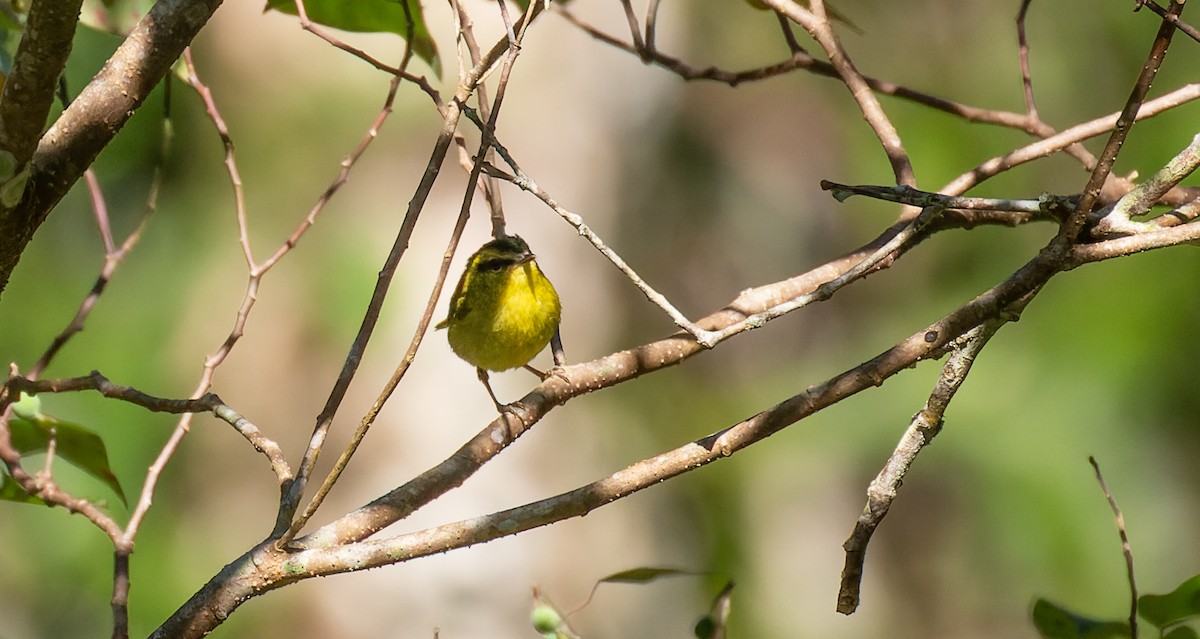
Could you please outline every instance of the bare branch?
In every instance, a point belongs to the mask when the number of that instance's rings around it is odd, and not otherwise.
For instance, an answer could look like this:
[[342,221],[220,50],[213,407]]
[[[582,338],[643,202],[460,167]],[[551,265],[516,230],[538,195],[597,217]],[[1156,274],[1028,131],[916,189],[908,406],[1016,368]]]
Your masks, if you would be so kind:
[[1174,15],[1170,13],[1157,4],[1154,0],[1135,0],[1136,4],[1134,11],[1136,12],[1143,7],[1148,7],[1156,14],[1162,18],[1174,23],[1179,30],[1194,40],[1200,43],[1200,30],[1193,26],[1179,19],[1178,15]]
[[915,186],[916,182],[910,160],[898,133],[872,91],[869,84],[850,59],[826,16],[822,0],[811,0],[812,11],[807,10],[792,0],[763,0],[765,4],[800,25],[814,38],[824,51],[833,67],[857,104],[865,119],[879,140],[891,165],[897,183]]
[[1074,268],[1083,264],[1117,258],[1151,250],[1200,241],[1200,223],[1192,223],[1186,224],[1155,230],[1101,242],[1073,245],[1070,250],[1065,268]]
[[1193,137],[1191,143],[1155,174],[1121,198],[1110,207],[1095,214],[1099,219],[1091,232],[1094,237],[1102,238],[1135,234],[1157,228],[1155,224],[1134,222],[1129,218],[1149,213],[1151,208],[1169,191],[1200,167],[1200,133]]
[[[1001,284],[871,360],[712,435],[640,462],[575,490],[509,510],[391,538],[341,545],[364,538],[413,510],[409,487],[430,475],[450,473],[458,483],[465,479],[454,470],[471,464],[467,447],[413,482],[296,542],[305,550],[289,556],[289,564],[303,577],[338,573],[384,565],[483,542],[585,514],[601,506],[733,454],[814,413],[870,387],[881,385],[887,378],[927,358],[939,356],[954,339],[983,322],[997,317],[1013,302],[1038,288],[1050,271],[1035,261]],[[521,401],[538,401],[535,394],[544,396],[542,404],[560,404],[585,388],[553,378]],[[582,372],[603,370],[622,375],[621,360],[635,355],[627,350],[588,364],[567,367],[568,377],[579,380]],[[498,439],[509,435],[496,429],[499,420],[481,434]],[[637,365],[632,361],[624,366],[625,370]]]
[[158,189],[161,178],[161,164],[155,170],[143,217],[134,231],[130,233],[120,247],[115,247],[98,182],[90,168],[85,174],[89,185],[89,191],[93,194],[94,208],[101,231],[102,241],[105,247],[105,255],[101,271],[89,292],[82,301],[75,315],[69,323],[54,339],[29,372],[29,377],[37,379],[65,344],[76,334],[83,330],[85,323],[114,274],[117,268],[141,238],[146,225],[156,209]]
[[1130,610],[1129,623],[1131,639],[1137,639],[1138,635],[1137,617],[1138,613],[1138,590],[1135,577],[1134,562],[1131,546],[1126,530],[1124,517],[1114,497],[1106,484],[1099,465],[1095,457],[1089,455],[1089,463],[1093,466],[1097,480],[1104,494],[1113,513],[1121,541],[1123,555],[1125,559],[1130,590]]
[[1038,118],[1029,64],[1029,48],[1025,28],[1027,12],[1032,0],[1023,0],[1016,19],[1019,50],[1019,64],[1021,72],[1027,113],[1031,119],[1037,120]]
[[965,381],[978,354],[1000,327],[1009,320],[1005,318],[998,318],[981,324],[955,341],[939,378],[924,407],[915,416],[882,470],[870,484],[867,491],[868,501],[850,536],[843,545],[846,556],[838,598],[837,611],[843,614],[851,614],[857,609],[867,546],[874,532],[886,515],[916,457],[942,430],[945,412],[957,391]]
[[[1113,130],[1120,120],[1122,114],[1116,113],[1105,116],[1077,125],[1057,134],[1000,156],[995,157],[966,172],[939,190],[944,194],[955,195],[963,193],[987,179],[1012,168],[1055,153],[1081,141]],[[1188,84],[1158,98],[1146,102],[1137,110],[1134,120],[1140,120],[1156,116],[1180,105],[1200,98],[1200,84]]]
[[[1058,236],[1060,240],[1070,243],[1075,242],[1094,205],[1099,199],[1102,186],[1110,173],[1120,150],[1148,93],[1153,80],[1162,64],[1176,29],[1174,22],[1164,17],[1151,49],[1128,99],[1118,118],[1114,129],[1082,194],[1078,208],[1063,225]],[[1169,15],[1178,16],[1183,8],[1183,2],[1172,0]]]

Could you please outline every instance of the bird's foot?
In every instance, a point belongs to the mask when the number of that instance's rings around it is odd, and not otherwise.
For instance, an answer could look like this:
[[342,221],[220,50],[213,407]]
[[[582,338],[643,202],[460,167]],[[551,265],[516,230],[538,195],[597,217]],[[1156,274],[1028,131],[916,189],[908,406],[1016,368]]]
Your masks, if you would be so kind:
[[557,364],[547,371],[543,372],[529,365],[523,367],[538,376],[540,380],[544,382],[551,377],[556,377],[569,384],[570,382],[565,373],[565,367]]

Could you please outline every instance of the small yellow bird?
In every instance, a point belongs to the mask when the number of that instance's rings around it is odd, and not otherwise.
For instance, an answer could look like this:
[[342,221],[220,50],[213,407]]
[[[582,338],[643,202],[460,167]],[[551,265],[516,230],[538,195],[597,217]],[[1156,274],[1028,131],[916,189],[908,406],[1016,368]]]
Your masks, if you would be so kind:
[[[539,268],[527,243],[516,235],[500,237],[485,244],[471,256],[450,300],[448,317],[435,328],[448,328],[447,335],[450,346],[459,357],[477,368],[477,373],[499,411],[504,408],[491,389],[487,371],[502,371],[524,366],[542,377],[542,373],[528,366],[528,362],[556,337],[561,317],[561,303],[555,288]],[[555,365],[562,365],[561,345],[554,339]]]

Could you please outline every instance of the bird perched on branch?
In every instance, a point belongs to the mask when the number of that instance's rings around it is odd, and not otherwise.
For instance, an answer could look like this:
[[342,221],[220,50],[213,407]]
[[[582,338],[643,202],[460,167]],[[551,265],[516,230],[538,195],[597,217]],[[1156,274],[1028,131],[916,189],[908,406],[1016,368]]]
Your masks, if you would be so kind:
[[539,267],[528,245],[521,237],[513,235],[500,237],[485,244],[471,256],[450,300],[448,317],[435,327],[446,330],[450,347],[460,358],[476,367],[478,376],[499,411],[504,409],[490,387],[488,371],[503,371],[524,366],[544,379],[546,375],[527,364],[553,340],[555,366],[563,364],[561,344],[557,338],[561,314],[561,303],[555,288]]

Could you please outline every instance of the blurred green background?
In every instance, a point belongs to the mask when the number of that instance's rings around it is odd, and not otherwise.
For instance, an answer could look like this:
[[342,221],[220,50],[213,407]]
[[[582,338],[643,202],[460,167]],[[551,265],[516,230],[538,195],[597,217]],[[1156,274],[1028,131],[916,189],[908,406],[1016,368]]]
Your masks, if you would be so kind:
[[[708,573],[641,586],[606,584],[572,623],[586,638],[686,637],[726,579],[736,580],[730,638],[1034,636],[1028,607],[1040,595],[1088,615],[1117,619],[1126,614],[1127,586],[1116,527],[1086,458],[1095,455],[1126,515],[1142,592],[1165,592],[1200,570],[1198,342],[1200,258],[1185,246],[1081,268],[1056,278],[1020,318],[996,335],[948,412],[946,430],[918,461],[869,552],[861,609],[849,618],[833,612],[845,541],[865,500],[865,490],[932,386],[939,364],[927,363],[802,422],[740,454],[574,520],[485,545],[362,574],[305,582],[247,603],[214,637],[434,637],[534,637],[527,621],[531,586],[569,609],[604,575],[638,566],[670,566]],[[533,26],[513,73],[497,135],[540,185],[590,224],[650,282],[694,318],[721,307],[744,289],[804,272],[870,240],[895,217],[896,208],[856,198],[840,205],[817,187],[820,180],[887,184],[889,165],[842,85],[800,72],[736,88],[682,80],[592,39],[553,14]],[[1050,225],[940,233],[881,274],[672,369],[569,403],[465,485],[396,528],[410,530],[502,509],[566,490],[727,426],[878,354],[1008,275],[1053,236]],[[441,122],[426,96],[404,86],[391,119],[315,227],[265,280],[243,340],[216,374],[214,390],[298,458],[351,339]],[[172,140],[156,215],[86,325],[55,361],[47,376],[79,376],[93,369],[154,395],[186,397],[231,327],[247,281],[221,145],[195,93],[176,83],[171,95]],[[256,256],[265,260],[308,212],[382,105],[389,78],[298,29],[294,19],[248,3],[226,3],[194,45],[200,74],[211,86],[236,143]],[[132,635],[146,635],[219,569],[270,531],[278,491],[264,460],[222,422],[200,417],[162,479],[133,555]],[[862,1],[838,5],[865,33],[843,38],[859,69],[871,75],[974,106],[1022,110],[1014,21],[1019,4]],[[111,547],[85,520],[57,510],[0,504],[0,639],[104,636],[110,633]],[[1028,26],[1037,103],[1045,120],[1060,129],[1121,108],[1157,29],[1158,19],[1125,1],[1033,3]],[[494,416],[473,372],[434,334],[316,523],[326,522],[440,461]],[[583,361],[664,336],[673,326],[567,225],[529,195],[505,189],[509,228],[528,238],[562,294],[568,360]],[[27,369],[69,320],[97,274],[103,256],[85,192],[77,187],[39,231],[0,302],[0,354]],[[398,362],[422,309],[464,189],[465,176],[453,159],[443,168],[330,445],[339,446]],[[660,49],[698,67],[746,68],[779,61],[787,52],[774,17],[737,3],[665,2],[658,23]],[[897,100],[881,99],[912,157],[919,185],[932,191],[983,161],[1028,142],[1022,133],[963,121]],[[45,411],[100,431],[127,492],[134,496],[175,420],[87,394],[44,397]],[[95,164],[119,237],[134,227],[142,213],[162,135],[162,87]],[[1200,122],[1200,106],[1188,105],[1134,128],[1116,170],[1149,175],[1188,143]],[[986,182],[973,194],[1012,197],[1078,192],[1088,175],[1072,161],[1051,157]],[[81,30],[67,78],[74,91],[85,85],[118,41]],[[1180,37],[1156,81],[1154,96],[1197,79],[1198,45]],[[449,96],[456,76],[452,19],[440,4],[425,10],[447,72],[434,84]],[[127,511],[105,489],[59,463],[62,484],[106,505],[122,523]],[[611,33],[628,33],[617,3],[577,3],[574,12]],[[397,37],[337,34],[385,61],[400,59]],[[492,3],[468,3],[485,44],[502,34]],[[501,399],[519,398],[534,379],[515,371],[492,377]],[[490,231],[479,206],[453,270]]]

